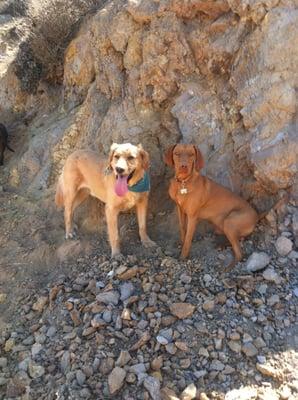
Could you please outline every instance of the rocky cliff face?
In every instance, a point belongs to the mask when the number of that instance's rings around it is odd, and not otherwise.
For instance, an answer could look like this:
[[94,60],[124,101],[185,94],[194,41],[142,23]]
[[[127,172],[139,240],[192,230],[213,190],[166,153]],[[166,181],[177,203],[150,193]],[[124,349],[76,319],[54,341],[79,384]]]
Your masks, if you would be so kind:
[[130,0],[126,1],[109,1],[91,17],[86,18],[77,35],[70,43],[65,53],[63,85],[53,87],[49,82],[40,82],[37,92],[33,95],[22,91],[13,63],[2,73],[0,93],[2,118],[14,135],[14,142],[17,152],[7,164],[6,173],[10,184],[37,196],[41,189],[53,189],[66,156],[77,148],[89,147],[107,154],[112,141],[140,143],[150,152],[153,183],[153,204],[166,192],[168,174],[162,160],[162,153],[168,145],[179,141],[192,142],[200,146],[206,161],[206,174],[245,196],[260,209],[265,207],[264,201],[273,199],[272,195],[296,186],[298,145],[297,120],[298,11],[294,1],[280,0],[159,0]]

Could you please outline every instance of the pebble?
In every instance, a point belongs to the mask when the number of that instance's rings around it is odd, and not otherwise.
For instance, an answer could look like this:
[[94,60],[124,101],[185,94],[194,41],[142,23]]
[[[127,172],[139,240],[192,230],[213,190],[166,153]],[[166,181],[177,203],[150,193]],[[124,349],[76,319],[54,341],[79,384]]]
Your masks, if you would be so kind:
[[241,349],[244,354],[248,357],[253,357],[257,355],[258,353],[258,351],[256,347],[250,342],[244,344],[243,345]]
[[240,353],[241,351],[241,343],[233,340],[232,340],[228,342],[228,345],[231,350],[236,353]]
[[109,391],[111,395],[112,395],[119,391],[121,388],[123,386],[126,375],[126,371],[123,369],[117,366],[116,366],[109,375],[108,377],[108,381]]
[[143,383],[145,388],[149,393],[151,397],[152,400],[161,400],[160,387],[160,383],[158,379],[152,376],[147,375],[144,380]]
[[280,300],[278,295],[276,294],[274,295],[273,295],[267,299],[267,304],[271,307],[278,303],[279,303]]
[[83,386],[86,380],[86,376],[81,370],[77,370],[76,373],[76,379],[79,385],[82,386]]
[[225,366],[221,361],[217,360],[213,360],[210,365],[210,370],[213,371],[223,371],[225,367]]
[[116,362],[116,366],[122,367],[129,363],[132,358],[131,357],[129,352],[125,350],[121,350],[120,354]]
[[120,285],[120,300],[123,301],[127,300],[128,298],[132,296],[135,291],[134,285],[130,282],[125,282]]
[[263,273],[263,278],[268,281],[273,282],[276,284],[280,284],[282,280],[281,278],[276,271],[272,268],[267,268]]
[[249,257],[246,263],[246,268],[248,272],[255,272],[263,269],[268,265],[270,261],[270,257],[264,252],[253,252]]
[[99,293],[96,297],[97,301],[98,301],[105,304],[111,304],[115,306],[118,304],[120,296],[118,292],[114,290],[111,291]]
[[166,338],[160,335],[159,334],[156,338],[159,343],[163,345],[167,345],[169,342]]
[[183,400],[191,400],[195,399],[197,394],[197,390],[195,384],[193,383],[191,383],[184,389],[180,396],[180,399]]
[[252,400],[257,398],[258,392],[256,388],[247,387],[243,387],[239,389],[234,389],[230,391],[227,392],[225,396],[225,400]]
[[50,327],[49,328],[46,333],[46,336],[51,338],[51,337],[55,336],[57,331],[56,327],[52,326]]
[[285,236],[281,236],[276,240],[275,245],[275,247],[278,253],[282,256],[286,256],[292,251],[293,245],[292,241],[286,237]]
[[215,306],[215,304],[214,300],[208,300],[204,302],[202,308],[203,306],[204,311],[209,312],[213,311]]
[[34,304],[32,305],[32,309],[35,311],[42,312],[46,305],[47,305],[48,301],[48,297],[46,296],[40,296]]
[[35,364],[36,363],[30,362],[29,361],[28,369],[30,377],[33,379],[39,378],[43,376],[45,372],[45,370],[43,366]]
[[269,376],[270,377],[279,379],[280,377],[280,373],[276,369],[271,366],[270,365],[257,363],[256,365],[256,369],[260,372],[265,376]]
[[4,303],[6,301],[7,295],[6,293],[0,293],[0,304]]
[[189,317],[192,316],[193,313],[195,309],[195,306],[191,304],[187,303],[179,302],[181,303],[174,303],[170,306],[170,310],[173,315],[180,319],[184,319]]
[[33,358],[34,358],[39,354],[43,347],[42,344],[36,343],[32,345],[31,352]]
[[2,369],[7,367],[8,362],[7,358],[3,357],[0,357],[0,368]]

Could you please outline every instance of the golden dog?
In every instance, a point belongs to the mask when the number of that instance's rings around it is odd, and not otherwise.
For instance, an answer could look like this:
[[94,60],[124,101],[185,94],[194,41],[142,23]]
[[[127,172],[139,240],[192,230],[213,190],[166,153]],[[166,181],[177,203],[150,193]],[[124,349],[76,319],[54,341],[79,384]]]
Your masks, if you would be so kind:
[[149,166],[149,155],[140,145],[136,146],[129,143],[122,144],[112,143],[108,162],[101,158],[93,151],[82,150],[76,151],[69,156],[66,161],[58,183],[55,200],[57,206],[64,206],[64,214],[66,238],[71,238],[75,236],[72,226],[73,211],[90,195],[95,197],[105,203],[105,210],[110,244],[113,257],[120,254],[120,249],[118,229],[118,212],[129,210],[136,205],[139,233],[142,243],[146,248],[156,245],[148,236],[146,230],[146,222],[148,199],[150,184],[147,170]]
[[236,263],[242,259],[242,254],[239,239],[252,233],[259,218],[255,210],[243,199],[226,188],[206,177],[201,175],[200,172],[204,165],[204,161],[200,151],[196,146],[189,144],[176,144],[168,149],[165,154],[164,160],[167,165],[175,169],[175,177],[170,181],[169,193],[170,197],[176,202],[179,220],[181,238],[182,244],[181,258],[183,259],[187,257],[189,253],[193,236],[199,219],[210,221],[216,227],[216,233],[224,233],[231,244],[235,255],[234,261],[228,266],[227,270],[232,268]]

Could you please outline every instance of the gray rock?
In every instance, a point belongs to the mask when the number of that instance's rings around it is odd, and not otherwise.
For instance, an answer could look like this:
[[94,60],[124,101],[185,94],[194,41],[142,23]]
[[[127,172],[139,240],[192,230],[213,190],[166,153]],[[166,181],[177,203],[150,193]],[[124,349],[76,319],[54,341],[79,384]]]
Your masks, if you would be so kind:
[[144,363],[139,363],[134,365],[133,365],[129,368],[129,372],[131,372],[137,375],[138,375],[142,374],[146,372],[146,367]]
[[30,377],[33,379],[39,378],[43,376],[45,372],[45,370],[43,366],[39,365],[36,364],[31,361],[29,364],[28,369]]
[[160,335],[159,334],[156,338],[159,344],[160,343],[162,345],[167,345],[169,342],[166,338]]
[[20,371],[24,371],[26,372],[28,371],[28,367],[30,362],[31,361],[29,357],[27,357],[18,364],[18,368]]
[[83,386],[86,380],[86,375],[82,372],[84,371],[78,370],[76,372],[76,379],[79,385],[82,386]]
[[4,377],[6,376],[1,376],[0,374],[0,386],[2,386],[6,385],[7,381],[8,380]]
[[268,265],[270,261],[270,257],[264,252],[253,252],[249,257],[246,263],[246,268],[248,272],[255,272],[263,269]]
[[275,245],[275,247],[278,253],[282,256],[286,256],[292,251],[293,245],[292,241],[286,237],[285,236],[281,236],[276,240]]
[[63,373],[65,373],[69,371],[70,367],[70,355],[69,351],[65,351],[62,356],[60,366]]
[[241,351],[241,343],[237,341],[232,340],[228,342],[228,345],[231,350],[236,353],[240,353]]
[[99,293],[96,297],[97,300],[105,304],[112,304],[116,306],[118,304],[120,296],[118,292],[115,290],[111,290],[111,291]]
[[279,302],[280,301],[279,296],[275,294],[276,295],[273,295],[267,299],[267,304],[272,307],[273,306]]
[[180,277],[181,282],[185,284],[189,284],[191,281],[192,279],[193,278],[185,273],[182,273]]
[[159,336],[161,336],[165,338],[166,340],[167,338],[168,343],[172,342],[173,338],[173,329],[171,328],[167,328],[169,329],[163,329],[159,331]]
[[244,354],[248,357],[253,357],[257,355],[258,353],[258,351],[256,347],[250,342],[243,344],[242,349],[241,349]]
[[130,282],[125,282],[120,285],[120,292],[121,294],[120,299],[121,301],[125,301],[127,299],[132,296],[135,291],[135,289],[134,285]]
[[39,354],[43,347],[42,344],[36,343],[32,345],[31,352],[33,358],[34,358]]
[[264,279],[268,281],[273,282],[276,284],[280,284],[282,281],[281,277],[279,276],[273,268],[268,268],[263,272],[262,276],[263,274]]
[[210,370],[213,371],[220,371],[224,370],[225,366],[221,361],[217,360],[213,360],[210,365]]
[[50,337],[50,338],[54,336],[55,336],[55,335],[57,331],[56,327],[52,326],[50,327],[49,328],[46,333],[46,336]]
[[7,360],[8,359],[4,357],[0,357],[0,368],[4,368],[6,367],[8,362]]
[[105,310],[103,313],[102,318],[106,323],[110,323],[112,320],[112,312],[109,310]]
[[145,388],[149,393],[151,397],[152,400],[161,400],[160,387],[160,383],[158,379],[152,376],[146,376],[143,382]]

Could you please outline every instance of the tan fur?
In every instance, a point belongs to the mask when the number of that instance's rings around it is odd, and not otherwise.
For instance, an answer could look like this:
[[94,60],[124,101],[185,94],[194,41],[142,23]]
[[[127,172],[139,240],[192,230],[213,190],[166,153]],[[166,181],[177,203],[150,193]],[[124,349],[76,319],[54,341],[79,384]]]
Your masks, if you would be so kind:
[[120,198],[115,192],[116,174],[117,176],[116,168],[122,168],[124,176],[134,172],[128,184],[131,186],[138,182],[143,176],[146,168],[148,168],[149,157],[147,152],[145,152],[141,146],[134,146],[128,143],[119,145],[115,143],[111,147],[110,155],[108,160],[101,158],[96,152],[85,150],[76,151],[69,156],[66,161],[61,175],[58,182],[55,199],[57,206],[64,206],[64,214],[66,238],[70,238],[74,237],[74,232],[72,226],[72,222],[74,210],[78,206],[90,195],[95,197],[105,203],[105,207],[109,238],[113,257],[120,253],[120,247],[118,229],[118,216],[119,212],[128,210],[136,206],[138,220],[140,237],[143,245],[147,247],[155,245],[148,236],[146,230],[146,221],[148,198],[149,192],[139,193],[129,192]]
[[[226,188],[220,185],[208,178],[200,175],[200,170],[204,164],[203,158],[198,148],[193,145],[178,144],[168,149],[164,157],[165,163],[175,169],[175,178],[171,180],[169,190],[170,197],[176,202],[179,220],[181,240],[183,244],[181,254],[182,259],[186,258],[189,254],[192,240],[195,230],[197,224],[200,219],[212,222],[216,229],[216,233],[224,233],[231,244],[235,255],[235,260],[229,265],[228,269],[231,269],[236,263],[242,259],[242,254],[240,246],[239,239],[248,235],[253,231],[258,220],[258,216],[255,210],[243,199]],[[183,187],[188,191],[184,194],[180,193]]]

